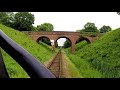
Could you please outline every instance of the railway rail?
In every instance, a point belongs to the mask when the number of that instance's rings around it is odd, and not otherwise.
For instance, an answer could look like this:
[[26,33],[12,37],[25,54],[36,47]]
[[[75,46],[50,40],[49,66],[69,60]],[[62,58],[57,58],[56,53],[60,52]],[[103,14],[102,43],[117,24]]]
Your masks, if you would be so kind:
[[48,68],[56,77],[57,78],[61,78],[62,74],[62,56],[61,49],[60,49],[54,58],[49,65]]

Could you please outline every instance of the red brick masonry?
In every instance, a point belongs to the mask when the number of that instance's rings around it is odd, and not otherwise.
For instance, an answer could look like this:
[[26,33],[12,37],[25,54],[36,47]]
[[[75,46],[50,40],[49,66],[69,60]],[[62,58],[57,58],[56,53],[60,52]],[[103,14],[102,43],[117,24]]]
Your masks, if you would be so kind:
[[80,38],[87,41],[87,42],[91,42],[93,38],[92,37],[84,36],[83,38],[82,34],[81,36],[79,32],[75,32],[61,31],[53,31],[49,32],[41,31],[43,32],[39,31],[35,31],[37,32],[31,31],[23,31],[23,33],[24,33],[30,37],[37,42],[38,42],[41,37],[46,37],[50,39],[50,40],[54,40],[54,44],[55,43],[53,47],[55,50],[55,47],[56,43],[59,38],[66,38],[70,40],[71,42],[71,53],[74,53],[75,49],[75,45],[76,41]]

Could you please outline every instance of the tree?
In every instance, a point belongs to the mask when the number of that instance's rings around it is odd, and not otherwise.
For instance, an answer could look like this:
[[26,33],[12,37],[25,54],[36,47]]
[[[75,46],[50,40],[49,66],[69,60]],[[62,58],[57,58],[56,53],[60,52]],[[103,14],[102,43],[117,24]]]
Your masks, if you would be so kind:
[[89,22],[85,24],[84,27],[83,31],[88,32],[98,32],[98,30],[94,23]]
[[51,46],[51,43],[49,39],[47,38],[43,38],[42,37],[41,42],[45,43],[50,46]]
[[4,24],[5,25],[10,27],[14,27],[14,21],[15,21],[14,17],[14,13],[12,12],[0,12],[0,23]]
[[37,31],[37,29],[34,25],[31,30],[32,31]]
[[71,46],[71,42],[67,39],[64,43],[64,48],[67,48]]
[[21,31],[31,31],[33,29],[33,25],[31,24],[34,24],[34,15],[28,12],[19,12],[15,14],[15,21],[14,26],[15,24],[15,29],[17,29]]
[[54,27],[51,23],[44,23],[40,25],[37,25],[37,30],[40,31],[53,31]]
[[103,26],[99,29],[101,34],[102,33],[108,32],[112,30],[110,26],[104,26],[106,25]]

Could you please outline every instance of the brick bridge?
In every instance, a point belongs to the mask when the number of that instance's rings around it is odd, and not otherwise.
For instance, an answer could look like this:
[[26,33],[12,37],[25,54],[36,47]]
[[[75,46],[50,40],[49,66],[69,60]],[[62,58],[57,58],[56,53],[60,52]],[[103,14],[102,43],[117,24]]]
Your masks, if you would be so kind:
[[35,32],[31,31],[23,31],[23,33],[24,33],[33,39],[34,41],[39,42],[40,39],[45,37],[49,39],[51,42],[51,40],[54,41],[53,48],[55,51],[55,47],[58,39],[61,38],[65,38],[69,40],[70,40],[71,44],[71,53],[74,53],[75,49],[75,45],[77,40],[79,39],[80,41],[85,40],[89,43],[93,41],[93,37],[85,36],[80,35],[79,32],[75,32],[61,31],[50,31],[52,32],[38,31]]

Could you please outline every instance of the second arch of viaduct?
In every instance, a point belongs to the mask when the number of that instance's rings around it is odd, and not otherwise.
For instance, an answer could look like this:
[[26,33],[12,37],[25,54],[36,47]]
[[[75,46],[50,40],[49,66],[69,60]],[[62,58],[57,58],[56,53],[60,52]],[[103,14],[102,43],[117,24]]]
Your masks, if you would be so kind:
[[77,40],[80,39],[82,40],[80,41],[85,40],[89,43],[92,41],[92,38],[88,37],[82,37],[79,32],[71,32],[59,31],[45,32],[40,32],[42,31],[38,32],[40,31],[35,32],[31,31],[26,31],[22,32],[25,33],[27,35],[32,39],[37,42],[41,39],[39,38],[45,37],[51,40],[55,40],[54,41],[53,49],[57,48],[55,47],[58,39],[61,38],[67,38],[71,43],[71,53],[74,53],[75,49],[75,45]]

